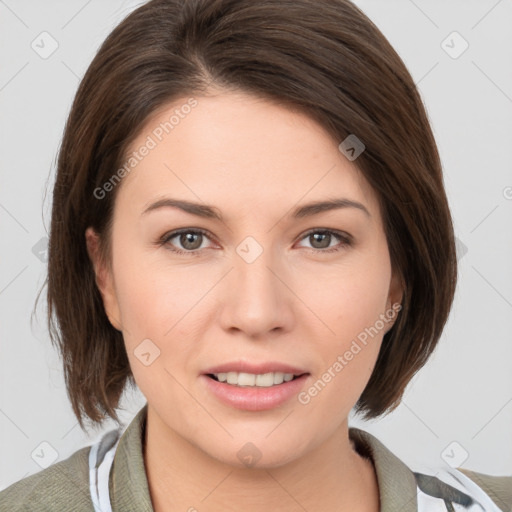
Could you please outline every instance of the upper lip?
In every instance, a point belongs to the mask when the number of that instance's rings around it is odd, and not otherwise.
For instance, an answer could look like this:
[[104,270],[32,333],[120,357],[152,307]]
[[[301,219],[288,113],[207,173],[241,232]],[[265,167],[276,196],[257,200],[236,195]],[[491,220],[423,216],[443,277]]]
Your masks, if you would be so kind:
[[279,372],[292,374],[297,376],[308,372],[300,368],[285,363],[269,361],[271,362],[252,363],[247,361],[233,361],[214,366],[203,372],[205,374],[211,374],[226,373],[230,372],[258,374],[272,373]]

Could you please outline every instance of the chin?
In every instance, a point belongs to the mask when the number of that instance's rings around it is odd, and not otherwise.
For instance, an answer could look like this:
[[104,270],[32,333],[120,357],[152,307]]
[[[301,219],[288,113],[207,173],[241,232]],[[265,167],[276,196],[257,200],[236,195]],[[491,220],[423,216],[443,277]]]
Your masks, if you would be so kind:
[[290,463],[300,457],[304,448],[304,443],[291,443],[285,446],[279,438],[271,441],[262,434],[261,438],[256,438],[249,436],[242,436],[241,440],[230,440],[229,446],[219,452],[215,449],[211,450],[205,450],[210,456],[225,464],[241,469],[270,469],[279,467]]

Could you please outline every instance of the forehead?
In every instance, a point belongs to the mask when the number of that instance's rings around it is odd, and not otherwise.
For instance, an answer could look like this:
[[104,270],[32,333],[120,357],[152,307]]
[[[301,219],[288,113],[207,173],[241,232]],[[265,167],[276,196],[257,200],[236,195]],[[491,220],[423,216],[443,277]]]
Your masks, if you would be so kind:
[[242,93],[224,92],[209,96],[196,96],[192,108],[190,98],[183,97],[161,108],[150,117],[128,149],[125,160],[136,158],[136,164],[124,178],[118,199],[142,212],[151,202],[166,195],[217,205],[221,211],[243,213],[269,212],[278,207],[282,215],[282,206],[290,207],[322,198],[345,198],[364,203],[370,212],[375,212],[377,205],[375,194],[354,163],[349,161],[338,149],[339,142],[334,140],[319,124],[304,114],[254,96]]

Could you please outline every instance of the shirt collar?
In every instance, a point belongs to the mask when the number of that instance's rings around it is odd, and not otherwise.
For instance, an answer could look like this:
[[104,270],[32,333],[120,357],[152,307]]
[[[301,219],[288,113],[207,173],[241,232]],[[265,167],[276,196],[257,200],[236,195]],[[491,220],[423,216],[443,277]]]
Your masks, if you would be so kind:
[[[138,413],[121,436],[114,458],[109,480],[109,489],[113,511],[135,510],[143,512],[154,512],[150,496],[143,455],[143,449],[148,403]],[[411,470],[399,459],[377,438],[371,434],[358,428],[349,427],[349,436],[354,442],[358,453],[370,459],[375,469],[379,488],[381,512],[417,512],[417,488],[414,476]]]

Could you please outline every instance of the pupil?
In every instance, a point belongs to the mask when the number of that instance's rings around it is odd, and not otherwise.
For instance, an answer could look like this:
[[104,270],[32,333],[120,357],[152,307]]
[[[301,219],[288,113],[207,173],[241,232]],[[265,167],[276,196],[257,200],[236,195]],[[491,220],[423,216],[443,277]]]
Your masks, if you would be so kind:
[[[330,241],[330,236],[332,236],[328,233],[315,233],[311,235],[317,243],[319,236],[320,238],[320,247],[318,248],[324,248],[329,247]],[[327,243],[324,242],[328,241],[327,242]]]
[[[202,235],[198,233],[185,233],[181,235],[181,239],[180,242],[183,246],[184,247],[188,249],[196,249],[200,247],[201,243],[197,244],[197,240]],[[194,237],[196,237],[195,244],[194,241]]]

